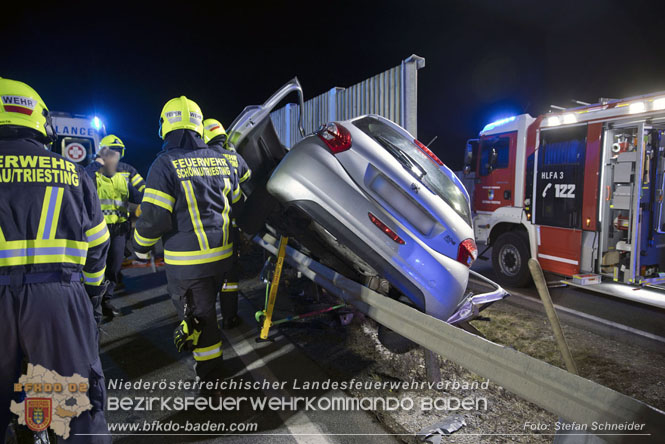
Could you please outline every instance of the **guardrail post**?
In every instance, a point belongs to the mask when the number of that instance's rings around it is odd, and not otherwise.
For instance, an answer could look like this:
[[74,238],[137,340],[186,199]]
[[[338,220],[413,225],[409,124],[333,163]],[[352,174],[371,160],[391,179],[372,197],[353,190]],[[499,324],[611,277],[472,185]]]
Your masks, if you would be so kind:
[[437,383],[441,381],[441,375],[439,359],[437,354],[427,349],[423,349],[425,362],[426,374],[428,382],[433,383]]
[[566,366],[567,370],[572,373],[577,375],[578,371],[562,330],[561,325],[553,305],[551,298],[542,269],[538,261],[533,258],[529,258],[528,265],[532,276],[536,285],[539,294],[545,308],[546,313],[554,334],[556,342]]

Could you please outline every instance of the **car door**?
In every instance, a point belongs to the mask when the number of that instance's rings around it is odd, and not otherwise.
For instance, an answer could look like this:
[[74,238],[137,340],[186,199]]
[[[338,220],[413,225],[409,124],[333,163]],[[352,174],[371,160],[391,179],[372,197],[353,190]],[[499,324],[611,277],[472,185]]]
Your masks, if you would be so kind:
[[512,205],[515,173],[515,163],[517,132],[510,132],[501,134],[481,137],[476,172],[478,181],[474,189],[474,210],[480,212],[491,212],[501,207]]

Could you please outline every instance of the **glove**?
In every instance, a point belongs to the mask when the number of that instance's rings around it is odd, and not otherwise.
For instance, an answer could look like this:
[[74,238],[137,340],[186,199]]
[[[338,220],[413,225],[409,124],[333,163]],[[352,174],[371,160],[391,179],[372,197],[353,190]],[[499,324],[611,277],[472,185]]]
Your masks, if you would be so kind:
[[85,288],[91,301],[93,309],[93,315],[96,322],[97,326],[99,326],[103,317],[102,314],[101,304],[103,296],[105,294],[110,282],[106,280],[99,286],[90,286],[86,285]]
[[148,261],[150,259],[151,255],[149,251],[145,253],[136,252],[136,250],[134,253],[136,257],[140,260],[144,261]]
[[201,331],[197,329],[199,322],[195,317],[184,319],[175,330],[173,340],[178,352],[194,350],[198,342]]

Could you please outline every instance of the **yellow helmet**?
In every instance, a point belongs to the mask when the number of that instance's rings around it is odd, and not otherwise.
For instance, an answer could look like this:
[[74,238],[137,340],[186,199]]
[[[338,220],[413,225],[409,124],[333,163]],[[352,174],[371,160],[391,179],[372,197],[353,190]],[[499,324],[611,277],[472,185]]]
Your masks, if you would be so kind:
[[163,139],[169,132],[179,129],[186,129],[193,130],[203,137],[203,124],[202,126],[203,116],[200,107],[193,101],[181,95],[180,97],[169,100],[164,106],[161,113],[160,120],[159,136]]
[[124,157],[125,151],[125,146],[120,138],[112,134],[111,134],[104,137],[100,142],[100,149],[107,147],[113,149],[120,152],[120,158]]
[[40,135],[43,142],[48,143],[54,141],[56,137],[48,110],[44,102],[35,90],[23,82],[2,78],[0,78],[0,94],[1,98],[0,109],[0,126],[13,127],[24,127],[34,130]]
[[205,143],[207,143],[211,140],[221,135],[226,135],[226,132],[223,126],[218,120],[214,119],[207,119],[203,121],[203,138]]

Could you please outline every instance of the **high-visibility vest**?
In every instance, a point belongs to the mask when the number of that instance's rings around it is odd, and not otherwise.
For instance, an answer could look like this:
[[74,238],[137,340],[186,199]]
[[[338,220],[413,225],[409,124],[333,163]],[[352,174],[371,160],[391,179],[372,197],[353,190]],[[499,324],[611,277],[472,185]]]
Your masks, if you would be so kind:
[[111,177],[106,176],[100,172],[96,172],[96,178],[97,190],[101,205],[102,213],[107,224],[121,223],[127,221],[129,217],[128,204],[129,196],[128,181],[126,176],[118,173]]

